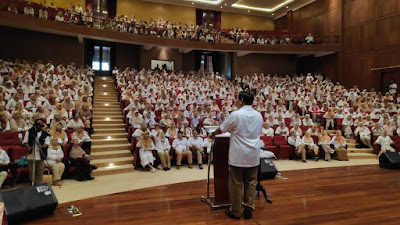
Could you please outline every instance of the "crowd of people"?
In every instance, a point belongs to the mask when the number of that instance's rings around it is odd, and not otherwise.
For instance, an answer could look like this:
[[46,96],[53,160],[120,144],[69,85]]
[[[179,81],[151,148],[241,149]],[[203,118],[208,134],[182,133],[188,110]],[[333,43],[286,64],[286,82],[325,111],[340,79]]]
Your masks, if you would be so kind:
[[101,17],[94,17],[92,9],[83,9],[81,5],[72,6],[64,11],[57,11],[55,16],[49,16],[49,11],[56,11],[53,5],[47,6],[45,2],[41,2],[39,10],[35,10],[28,2],[24,8],[19,10],[14,4],[10,4],[7,9],[9,12],[18,13],[21,11],[24,15],[33,16],[38,16],[39,18],[53,20],[61,22],[83,25],[100,29],[105,29],[136,34],[146,35],[171,39],[211,42],[220,42],[220,31],[213,28],[208,28],[198,25],[178,23],[171,23],[170,21],[161,19],[157,21],[152,19],[152,18],[148,21],[136,19],[134,15],[130,17],[126,15],[117,15],[112,19]]
[[[34,161],[36,161],[36,174],[34,182],[41,183],[44,167],[49,167],[52,171],[55,185],[61,185],[60,180],[65,168],[65,163],[77,167],[77,179],[81,181],[94,179],[89,174],[95,167],[90,165],[90,155],[82,149],[90,150],[91,144],[90,134],[92,133],[91,124],[92,117],[93,71],[89,68],[78,67],[73,63],[66,66],[61,65],[55,65],[51,62],[45,63],[39,61],[32,63],[18,60],[13,61],[0,60],[0,132],[19,132],[21,143],[15,143],[25,145],[28,149],[28,168],[32,167]],[[0,158],[0,163],[10,162],[6,156]],[[66,156],[62,147],[70,144]],[[38,141],[32,141],[33,136],[37,137]],[[31,180],[33,174],[29,173]]]
[[[164,156],[162,166],[167,171],[170,167],[170,154],[165,153],[171,149],[176,153],[178,170],[181,164],[181,155],[187,156],[188,168],[192,168],[193,156],[197,156],[198,164],[202,163],[199,159],[210,147],[211,139],[204,128],[205,125],[219,125],[229,116],[230,112],[237,110],[234,104],[236,94],[242,90],[250,90],[255,96],[253,107],[263,114],[264,120],[264,126],[260,135],[273,137],[277,135],[285,136],[288,142],[293,148],[293,155],[301,157],[302,161],[306,162],[307,150],[313,151],[316,161],[323,155],[325,160],[329,161],[334,153],[338,160],[348,160],[346,149],[346,139],[358,137],[360,147],[372,147],[371,135],[381,136],[376,143],[383,143],[385,135],[400,134],[399,106],[400,98],[394,98],[396,93],[387,93],[383,94],[374,90],[360,90],[357,86],[347,89],[338,83],[334,83],[320,74],[311,75],[285,76],[257,74],[242,77],[238,76],[232,81],[218,74],[207,76],[191,73],[156,71],[144,69],[140,71],[128,68],[124,70],[116,68],[112,71],[116,78],[116,82],[121,94],[122,101],[130,104],[124,109],[127,118],[134,131],[132,135],[133,139],[138,139],[140,148],[140,156],[145,158],[141,165],[150,167],[151,171],[155,171],[152,166],[155,159],[151,154],[143,153],[147,150],[157,150],[160,157]],[[153,138],[154,146],[147,144],[145,148],[140,143],[144,134],[148,135],[144,139]],[[386,144],[381,144],[382,151],[395,150]],[[333,136],[327,134],[327,130],[335,130],[340,123],[341,128],[337,130]],[[166,138],[173,140],[169,144]],[[315,142],[313,136],[318,138]]]

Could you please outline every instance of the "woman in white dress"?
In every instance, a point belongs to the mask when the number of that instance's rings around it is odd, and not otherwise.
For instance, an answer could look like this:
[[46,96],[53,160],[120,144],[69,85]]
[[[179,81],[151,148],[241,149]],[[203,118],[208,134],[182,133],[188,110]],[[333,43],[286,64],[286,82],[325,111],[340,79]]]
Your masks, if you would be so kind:
[[387,135],[387,131],[385,130],[383,130],[380,135],[375,142],[375,144],[379,144],[381,147],[380,151],[377,156],[379,158],[383,153],[387,151],[387,150],[391,152],[395,152],[395,149],[390,145],[394,143],[393,142],[392,139]]
[[150,172],[154,173],[157,170],[153,167],[153,163],[155,159],[153,155],[152,150],[155,150],[155,146],[152,140],[148,131],[145,131],[140,137],[140,138],[136,146],[139,147],[139,156],[141,160],[141,165],[145,168],[147,165],[150,169]]
[[63,164],[62,159],[64,158],[64,154],[60,144],[59,145],[58,138],[56,137],[52,137],[50,146],[48,147],[47,154],[47,158],[46,163],[47,161],[46,167],[50,168],[53,174],[53,185],[57,186],[61,186],[61,183],[60,183],[62,175],[65,169],[65,165]]

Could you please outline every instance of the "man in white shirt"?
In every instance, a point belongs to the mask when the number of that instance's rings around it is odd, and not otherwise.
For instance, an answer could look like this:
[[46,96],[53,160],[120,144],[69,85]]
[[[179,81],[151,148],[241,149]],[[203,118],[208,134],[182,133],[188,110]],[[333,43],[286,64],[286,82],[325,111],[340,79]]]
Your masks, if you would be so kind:
[[[213,136],[216,135],[227,132],[231,133],[229,152],[229,162],[230,168],[228,185],[231,205],[225,212],[229,217],[236,219],[240,219],[241,215],[242,199],[244,203],[244,212],[243,214],[245,219],[252,219],[252,212],[255,208],[254,201],[256,190],[258,168],[260,161],[260,155],[259,142],[263,124],[263,119],[261,114],[253,109],[251,105],[253,104],[254,98],[253,94],[245,91],[240,91],[234,105],[239,109],[231,113],[228,117],[217,130],[213,132]],[[244,186],[244,197],[242,197],[242,186]]]
[[188,143],[186,138],[184,136],[183,138],[183,133],[180,131],[178,131],[177,137],[178,138],[174,139],[172,146],[175,150],[177,157],[177,169],[180,169],[181,165],[182,156],[186,156],[187,158],[188,164],[188,168],[192,169],[192,152],[190,151]]
[[193,136],[188,139],[188,145],[192,152],[192,153],[197,155],[197,159],[199,166],[200,169],[203,169],[202,162],[202,155],[204,151],[204,143],[203,138],[199,137],[197,131],[193,131]]
[[371,148],[371,133],[368,127],[365,126],[364,123],[360,123],[360,125],[356,128],[355,132],[354,132],[356,136],[358,135],[361,141],[364,145],[368,146],[368,148]]

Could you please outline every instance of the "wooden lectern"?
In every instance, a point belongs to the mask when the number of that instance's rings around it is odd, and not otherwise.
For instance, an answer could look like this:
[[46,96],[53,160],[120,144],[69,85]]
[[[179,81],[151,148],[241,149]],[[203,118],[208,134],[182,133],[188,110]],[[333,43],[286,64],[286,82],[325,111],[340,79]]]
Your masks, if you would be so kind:
[[[201,199],[210,206],[214,209],[226,208],[230,206],[230,201],[228,188],[229,168],[228,162],[229,144],[230,136],[226,135],[222,135],[220,136],[216,136],[209,155],[208,164],[207,194],[207,196],[202,196]],[[213,163],[214,173],[214,196],[210,196],[210,171],[211,163]]]

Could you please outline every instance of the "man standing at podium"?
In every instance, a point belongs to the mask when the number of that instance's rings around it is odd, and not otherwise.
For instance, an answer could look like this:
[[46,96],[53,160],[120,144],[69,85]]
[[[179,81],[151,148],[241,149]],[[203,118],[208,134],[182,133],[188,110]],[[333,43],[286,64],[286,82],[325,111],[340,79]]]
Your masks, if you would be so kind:
[[[218,129],[212,133],[212,136],[227,132],[231,134],[230,140],[229,157],[228,162],[230,166],[229,173],[229,180],[228,184],[231,207],[224,212],[230,217],[236,219],[240,219],[242,212],[241,204],[243,198],[244,206],[243,215],[245,219],[252,219],[252,212],[255,209],[254,200],[256,192],[257,176],[258,168],[260,161],[260,153],[259,142],[261,131],[262,131],[263,121],[261,114],[252,108],[254,97],[252,93],[245,91],[241,91],[238,96],[235,102],[235,106],[239,109],[236,111],[231,113]],[[242,184],[244,184],[244,196],[242,199]]]

